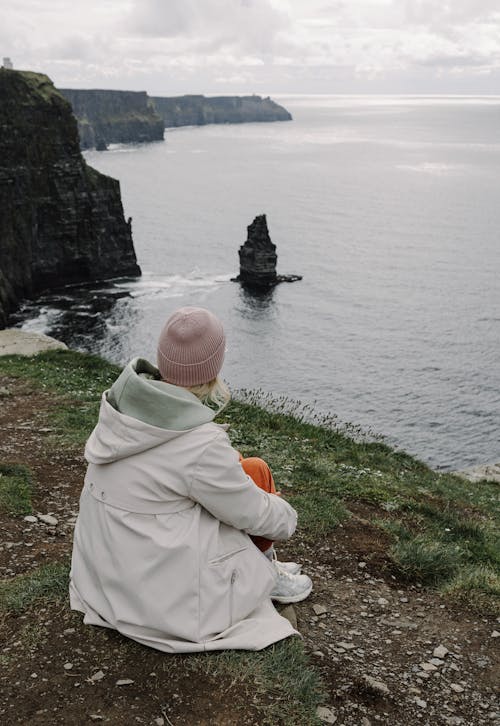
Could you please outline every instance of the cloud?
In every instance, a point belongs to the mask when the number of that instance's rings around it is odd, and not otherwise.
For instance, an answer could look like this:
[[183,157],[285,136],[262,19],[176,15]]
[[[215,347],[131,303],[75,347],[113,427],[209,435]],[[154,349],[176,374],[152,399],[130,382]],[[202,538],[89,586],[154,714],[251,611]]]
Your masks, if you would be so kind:
[[289,26],[290,18],[269,0],[171,0],[167,3],[162,0],[135,0],[131,13],[124,23],[125,32],[135,36],[144,36],[156,39],[161,38],[182,38],[187,42],[218,44],[219,48],[224,47],[239,47],[255,53],[267,53],[271,51],[278,33]]
[[493,18],[498,14],[500,8],[497,0],[457,0],[440,2],[436,0],[400,0],[404,8],[406,21],[411,24],[419,24],[428,27],[458,25]]
[[400,90],[406,77],[409,93],[415,76],[431,90],[438,79],[441,89],[459,75],[474,93],[477,74],[491,75],[490,92],[498,92],[496,70],[500,68],[500,6],[496,0],[74,0],[3,0],[0,12],[0,55],[11,55],[16,66],[29,67],[52,74],[59,85],[139,87],[168,92],[168,86],[188,92],[238,89],[252,91],[257,83],[260,91],[290,90],[336,92],[339,80],[349,88],[350,80],[359,92],[364,79],[367,92],[375,88],[375,80],[389,92],[391,80],[397,75]]

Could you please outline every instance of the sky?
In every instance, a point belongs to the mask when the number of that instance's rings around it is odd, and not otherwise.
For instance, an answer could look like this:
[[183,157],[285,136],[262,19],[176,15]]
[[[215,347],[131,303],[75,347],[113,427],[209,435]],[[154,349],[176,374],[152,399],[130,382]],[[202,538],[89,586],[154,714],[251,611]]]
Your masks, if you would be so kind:
[[257,93],[262,95],[313,94],[500,94],[500,0],[271,0],[0,0],[0,57],[10,56],[15,67],[47,73],[58,87],[146,90],[152,95]]

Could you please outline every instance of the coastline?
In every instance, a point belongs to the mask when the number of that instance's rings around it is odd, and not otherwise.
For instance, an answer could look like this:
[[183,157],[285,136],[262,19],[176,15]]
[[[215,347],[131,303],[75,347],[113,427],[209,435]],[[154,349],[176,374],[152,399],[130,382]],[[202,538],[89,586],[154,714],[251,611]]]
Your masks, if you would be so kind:
[[484,480],[500,483],[500,463],[487,463],[489,464],[480,465],[457,471],[451,472],[464,478],[471,482],[476,482]]
[[[52,337],[43,334],[30,331],[26,331],[16,328],[0,329],[0,356],[9,355],[21,355],[32,356],[47,350],[68,349],[64,343]],[[484,480],[500,484],[500,462],[489,462],[458,470],[452,470],[447,473],[455,475],[474,483]]]

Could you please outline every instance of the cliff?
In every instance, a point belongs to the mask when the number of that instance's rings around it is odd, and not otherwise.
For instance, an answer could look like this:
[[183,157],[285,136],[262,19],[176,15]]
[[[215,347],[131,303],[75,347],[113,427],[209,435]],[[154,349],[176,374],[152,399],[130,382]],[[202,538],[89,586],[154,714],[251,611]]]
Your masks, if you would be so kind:
[[[494,726],[497,703],[500,580],[498,566],[498,484],[483,480],[472,484],[451,474],[434,472],[404,452],[364,438],[355,426],[343,429],[334,415],[310,424],[311,407],[300,408],[284,396],[272,400],[261,392],[246,393],[246,403],[233,399],[216,421],[229,425],[230,442],[244,457],[261,454],[274,472],[283,496],[298,512],[298,527],[292,538],[277,545],[279,561],[298,561],[315,584],[309,599],[277,609],[297,627],[303,637],[286,638],[269,649],[203,657],[188,653],[164,667],[167,656],[102,628],[83,624],[81,614],[70,611],[68,599],[68,565],[85,470],[80,452],[96,421],[102,390],[110,386],[121,370],[99,358],[66,350],[48,350],[33,356],[0,356],[0,402],[2,426],[0,441],[0,611],[2,646],[0,712],[11,716],[3,724],[131,724],[131,714],[140,714],[142,723],[199,724],[369,724],[453,726]],[[229,582],[232,566],[227,561],[221,565],[221,587]],[[311,347],[311,366],[331,362],[319,361]],[[75,679],[82,682],[75,699]],[[169,526],[162,520],[155,533]]]
[[58,89],[71,104],[78,123],[81,148],[85,149],[94,147],[105,148],[110,143],[149,142],[163,140],[164,126],[162,119],[156,112],[145,92],[118,91],[112,90],[88,90]]
[[202,95],[186,95],[178,97],[150,97],[157,111],[162,117],[166,127],[175,127],[189,125],[197,125],[231,123],[283,121],[292,120],[291,114],[284,108],[269,98],[263,98],[257,95],[237,97],[224,96],[218,97],[206,97]]
[[54,87],[49,78],[41,74],[0,69],[0,328],[5,327],[8,315],[23,297],[30,296],[42,289],[77,282],[140,274],[133,246],[130,225],[124,218],[118,181],[103,175],[86,165],[81,155],[76,123],[69,104]]

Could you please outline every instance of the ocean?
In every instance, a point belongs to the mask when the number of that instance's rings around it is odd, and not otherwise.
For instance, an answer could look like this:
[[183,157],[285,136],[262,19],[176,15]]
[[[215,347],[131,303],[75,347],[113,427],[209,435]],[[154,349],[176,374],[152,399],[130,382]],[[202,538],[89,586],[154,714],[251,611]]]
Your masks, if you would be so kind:
[[[59,290],[24,305],[16,320],[23,328],[49,333],[78,349],[95,352],[121,364],[138,355],[154,360],[156,338],[169,313],[185,304],[209,307],[224,321],[229,343],[223,374],[232,389],[258,389],[311,404],[319,414],[331,414],[382,436],[438,469],[449,470],[500,460],[500,210],[498,186],[500,165],[500,97],[461,97],[273,96],[293,114],[292,122],[178,128],[166,131],[165,141],[144,145],[114,146],[105,152],[85,152],[88,164],[120,180],[125,214],[132,217],[133,237],[143,277]],[[238,248],[246,240],[246,226],[259,214],[266,213],[271,237],[278,250],[278,273],[303,275],[303,281],[280,285],[267,295],[255,297],[230,280],[238,271]]]

